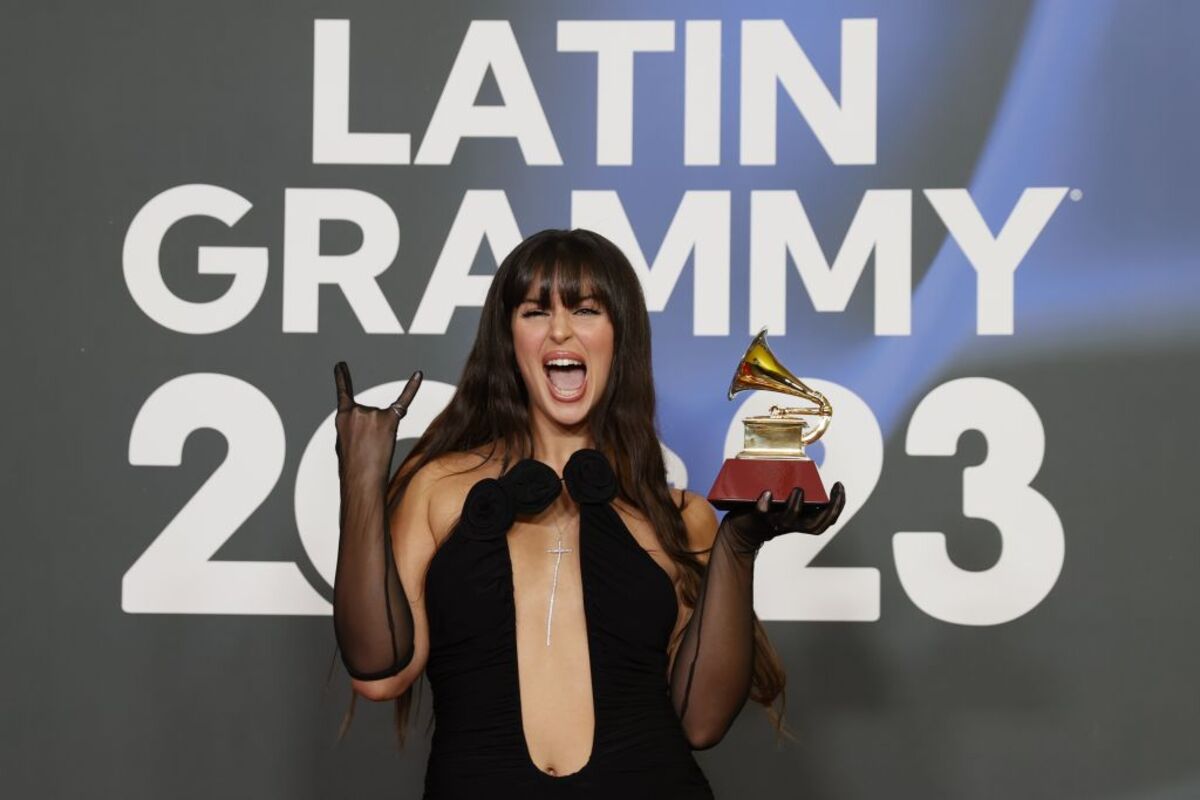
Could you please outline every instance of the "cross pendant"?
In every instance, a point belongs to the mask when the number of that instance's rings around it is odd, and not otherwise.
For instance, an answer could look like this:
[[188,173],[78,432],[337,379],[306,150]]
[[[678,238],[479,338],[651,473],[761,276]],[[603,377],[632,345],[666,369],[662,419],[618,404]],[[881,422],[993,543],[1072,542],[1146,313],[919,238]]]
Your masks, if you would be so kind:
[[546,645],[550,646],[550,637],[551,625],[559,568],[563,554],[572,552],[572,549],[562,547],[561,533],[555,547],[547,550],[546,552],[556,555],[556,560],[549,603],[547,622],[547,630]]

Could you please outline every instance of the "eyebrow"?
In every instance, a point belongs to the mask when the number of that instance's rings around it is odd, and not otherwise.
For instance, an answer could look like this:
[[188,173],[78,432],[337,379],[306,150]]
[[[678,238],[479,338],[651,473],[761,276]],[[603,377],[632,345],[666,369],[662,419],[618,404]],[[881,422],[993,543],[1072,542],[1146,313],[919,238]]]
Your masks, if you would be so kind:
[[[527,303],[540,304],[540,300],[538,296],[530,296],[521,301],[523,304]],[[594,295],[588,294],[590,295],[584,295],[579,298],[579,303],[591,300],[598,300]]]

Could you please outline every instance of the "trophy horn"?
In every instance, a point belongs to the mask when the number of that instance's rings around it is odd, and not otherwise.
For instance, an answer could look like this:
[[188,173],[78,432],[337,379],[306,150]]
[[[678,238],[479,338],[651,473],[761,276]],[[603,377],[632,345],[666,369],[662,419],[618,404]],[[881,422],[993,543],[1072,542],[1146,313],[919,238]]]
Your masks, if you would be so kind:
[[823,434],[829,423],[832,413],[832,406],[824,395],[808,386],[778,361],[766,342],[766,330],[765,326],[754,338],[737,366],[726,397],[731,400],[738,392],[752,389],[773,391],[803,398],[813,403],[815,407],[801,408],[772,408],[771,416],[777,418],[793,418],[799,416],[814,416],[820,419],[815,429],[806,431],[804,438],[806,444]]
[[744,507],[760,501],[764,491],[770,491],[774,508],[782,507],[797,488],[803,489],[804,502],[808,504],[828,503],[830,499],[814,461],[805,453],[805,446],[813,443],[824,434],[831,420],[832,406],[824,395],[808,386],[780,363],[767,345],[765,326],[755,337],[738,364],[728,390],[729,399],[739,392],[750,389],[763,389],[803,398],[812,404],[807,407],[783,408],[772,406],[768,415],[743,417],[744,447],[735,457],[726,459],[708,495],[709,502],[723,511]]

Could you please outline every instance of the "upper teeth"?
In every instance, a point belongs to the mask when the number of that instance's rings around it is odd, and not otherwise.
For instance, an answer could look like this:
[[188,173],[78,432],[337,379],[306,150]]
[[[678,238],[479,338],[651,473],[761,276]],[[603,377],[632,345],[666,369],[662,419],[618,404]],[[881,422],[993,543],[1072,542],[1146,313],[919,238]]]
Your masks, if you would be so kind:
[[563,358],[557,358],[546,361],[546,366],[570,367],[571,366],[583,366],[582,362],[573,359]]

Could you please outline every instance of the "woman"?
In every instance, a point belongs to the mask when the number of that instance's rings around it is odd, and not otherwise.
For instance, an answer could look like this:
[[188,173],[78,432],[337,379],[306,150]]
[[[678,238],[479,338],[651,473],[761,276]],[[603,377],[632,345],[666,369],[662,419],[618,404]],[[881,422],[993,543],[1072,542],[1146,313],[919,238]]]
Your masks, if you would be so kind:
[[822,532],[837,519],[845,500],[841,484],[834,485],[828,504],[804,506],[800,489],[772,510],[768,491],[749,509],[728,513],[720,525],[705,499],[669,488],[655,428],[649,321],[638,279],[628,261],[611,242],[587,230],[546,230],[525,239],[502,263],[487,295],[477,336],[456,394],[387,481],[397,426],[421,383],[416,372],[392,407],[378,410],[356,404],[346,363],[335,365],[342,513],[334,608],[336,636],[356,693],[374,700],[397,698],[402,727],[413,681],[427,673],[433,690],[435,729],[425,782],[425,797],[712,797],[711,789],[690,751],[713,746],[722,738],[751,691],[768,709],[783,689],[784,673],[752,609],[752,566],[760,544],[785,531]]

